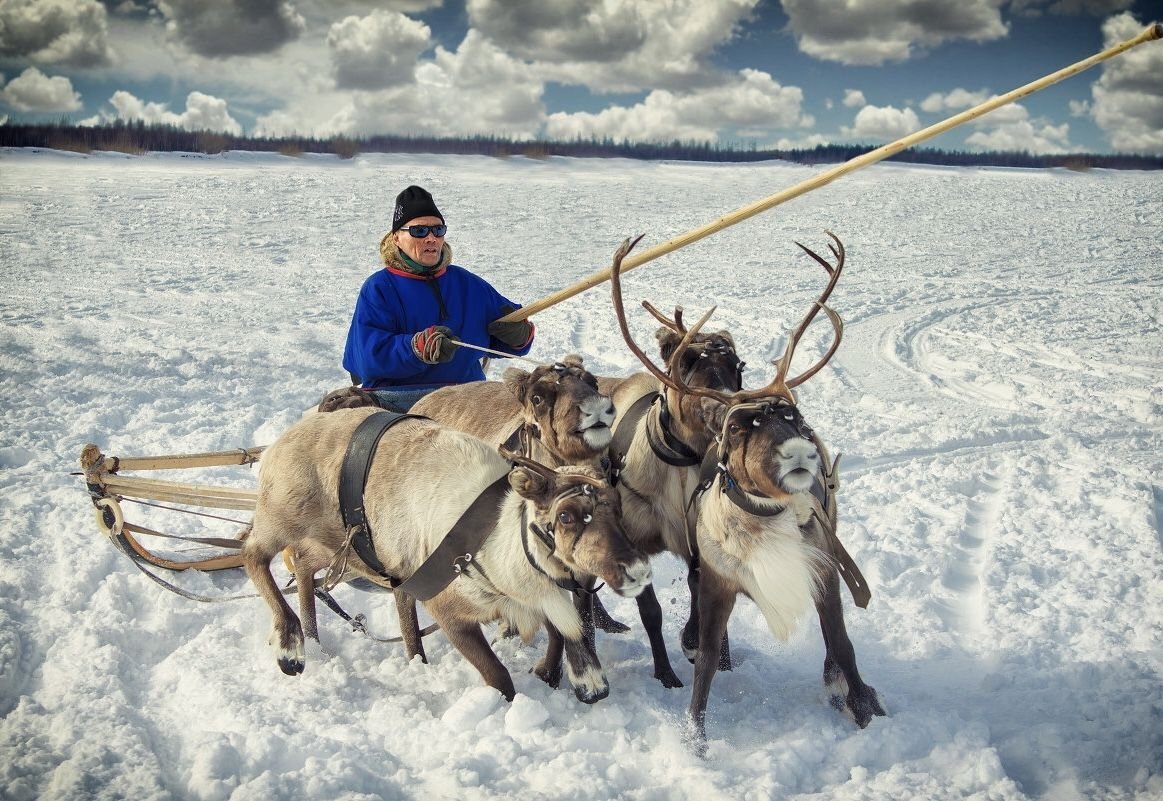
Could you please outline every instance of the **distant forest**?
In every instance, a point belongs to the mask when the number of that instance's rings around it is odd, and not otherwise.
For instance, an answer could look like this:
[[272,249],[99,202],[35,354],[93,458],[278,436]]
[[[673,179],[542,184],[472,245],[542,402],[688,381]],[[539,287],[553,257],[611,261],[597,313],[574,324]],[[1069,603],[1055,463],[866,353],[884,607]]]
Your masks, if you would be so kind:
[[[521,156],[538,159],[554,156],[717,162],[742,162],[782,160],[805,164],[841,163],[876,148],[872,145],[822,145],[807,149],[776,150],[744,145],[714,145],[705,142],[619,143],[609,138],[567,141],[515,140],[503,137],[481,136],[458,138],[382,135],[358,138],[339,136],[324,139],[307,137],[244,137],[208,131],[191,131],[167,125],[120,121],[102,126],[77,126],[65,123],[47,124],[8,123],[0,126],[0,147],[45,148],[79,152],[114,151],[135,154],[151,152],[183,152],[213,154],[234,150],[279,153],[292,156],[314,153],[334,154],[342,158],[352,158],[362,153],[406,153],[482,155],[496,157]],[[911,147],[887,159],[898,162],[956,166],[985,166],[1086,169],[1095,168],[1149,170],[1163,169],[1163,156],[1124,154],[1083,154],[1038,155],[1025,152],[974,152]]]

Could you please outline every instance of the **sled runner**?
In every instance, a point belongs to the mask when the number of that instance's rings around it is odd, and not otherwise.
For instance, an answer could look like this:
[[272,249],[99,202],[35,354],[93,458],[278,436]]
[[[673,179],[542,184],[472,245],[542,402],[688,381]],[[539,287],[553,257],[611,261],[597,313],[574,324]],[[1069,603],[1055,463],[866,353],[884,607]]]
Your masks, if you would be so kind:
[[[240,549],[250,525],[246,522],[198,511],[199,508],[253,511],[257,498],[256,490],[212,486],[139,476],[123,475],[122,472],[165,470],[222,466],[252,466],[259,460],[263,447],[243,448],[230,451],[149,457],[106,457],[95,444],[87,444],[82,451],[80,461],[87,489],[96,507],[97,526],[118,548],[136,561],[175,571],[191,569],[206,571],[240,568],[242,564]],[[174,504],[164,507],[205,517],[239,523],[243,526],[234,537],[189,537],[173,535],[127,521],[122,506],[123,500],[147,505]],[[143,542],[142,537],[162,538],[200,547],[196,550],[186,549],[164,555]],[[215,552],[206,556],[206,548]]]

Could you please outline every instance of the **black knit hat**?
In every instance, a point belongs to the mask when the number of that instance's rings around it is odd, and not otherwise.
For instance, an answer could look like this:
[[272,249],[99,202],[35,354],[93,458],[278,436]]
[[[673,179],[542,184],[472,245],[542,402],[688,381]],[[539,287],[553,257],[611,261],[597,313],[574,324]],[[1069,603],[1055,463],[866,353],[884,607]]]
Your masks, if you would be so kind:
[[440,218],[441,222],[444,222],[444,217],[436,206],[429,192],[419,186],[410,185],[397,196],[391,231],[394,232],[399,230],[409,221],[420,217],[433,216]]

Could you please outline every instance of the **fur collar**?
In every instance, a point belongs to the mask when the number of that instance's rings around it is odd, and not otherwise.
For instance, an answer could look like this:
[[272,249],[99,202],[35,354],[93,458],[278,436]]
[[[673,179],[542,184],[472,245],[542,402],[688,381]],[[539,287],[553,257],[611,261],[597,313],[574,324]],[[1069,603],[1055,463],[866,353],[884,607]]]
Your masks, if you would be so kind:
[[408,265],[389,233],[382,239],[380,245],[380,253],[386,267],[393,273],[416,278],[428,278],[437,277],[443,273],[452,262],[451,246],[447,243],[443,243],[440,260],[431,271],[424,273],[418,273]]

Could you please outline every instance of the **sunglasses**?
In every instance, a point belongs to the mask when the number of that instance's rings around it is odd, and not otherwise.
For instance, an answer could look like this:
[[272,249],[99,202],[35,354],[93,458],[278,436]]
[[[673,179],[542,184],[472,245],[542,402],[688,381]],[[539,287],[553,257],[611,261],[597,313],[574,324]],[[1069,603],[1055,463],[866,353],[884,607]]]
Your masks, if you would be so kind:
[[435,225],[415,225],[398,229],[402,231],[406,231],[414,238],[426,238],[430,233],[437,238],[444,237],[447,231],[447,225],[443,224]]

